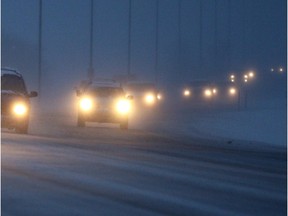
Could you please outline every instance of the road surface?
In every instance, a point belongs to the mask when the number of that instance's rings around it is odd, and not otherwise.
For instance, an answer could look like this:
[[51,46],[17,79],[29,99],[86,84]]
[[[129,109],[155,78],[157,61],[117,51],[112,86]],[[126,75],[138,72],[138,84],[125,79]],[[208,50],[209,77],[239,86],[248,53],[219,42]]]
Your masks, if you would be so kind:
[[78,128],[72,125],[65,125],[51,126],[47,133],[42,129],[32,125],[31,134],[27,135],[21,135],[8,131],[2,131],[2,162],[2,207],[1,211],[3,216],[28,216],[35,215],[40,216],[61,215],[65,216],[82,215],[86,216],[105,215],[216,215],[286,215],[287,198],[286,193],[286,149],[256,145],[252,146],[218,140],[208,140],[190,137],[183,137],[153,133],[145,130],[136,130],[122,131],[115,127],[106,126],[90,125],[86,128]]

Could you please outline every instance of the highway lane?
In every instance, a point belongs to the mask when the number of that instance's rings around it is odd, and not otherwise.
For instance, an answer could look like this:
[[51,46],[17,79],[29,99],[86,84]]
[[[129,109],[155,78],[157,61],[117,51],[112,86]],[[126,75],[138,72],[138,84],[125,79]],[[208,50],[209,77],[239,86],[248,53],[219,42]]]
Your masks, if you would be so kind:
[[49,134],[33,133],[29,135],[20,135],[8,132],[2,130],[2,166],[2,215],[123,215],[286,215],[286,169],[286,150],[267,146],[250,148],[245,145],[237,144],[228,144],[220,140],[210,140],[176,137],[138,130],[122,131],[112,127],[99,127],[78,128],[71,126],[63,128],[56,135],[53,130]]

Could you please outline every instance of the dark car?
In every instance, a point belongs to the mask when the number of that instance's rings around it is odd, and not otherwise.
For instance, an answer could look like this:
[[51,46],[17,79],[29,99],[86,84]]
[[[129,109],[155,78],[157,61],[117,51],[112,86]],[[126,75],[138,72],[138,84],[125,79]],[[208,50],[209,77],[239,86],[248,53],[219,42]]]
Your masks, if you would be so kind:
[[85,127],[85,122],[111,123],[119,123],[121,129],[128,129],[128,116],[131,110],[131,105],[130,100],[133,98],[130,96],[126,96],[120,84],[112,82],[94,82],[84,85],[80,86],[76,91],[78,98],[78,113],[77,126],[81,127]]
[[22,75],[15,70],[6,68],[1,68],[1,128],[15,129],[16,132],[21,133],[27,133],[28,131],[30,111],[30,97],[37,97],[37,92],[33,91],[28,94],[25,83]]
[[184,98],[188,99],[188,98],[192,101],[196,103],[197,102],[205,102],[209,101],[214,98],[218,94],[217,89],[210,81],[204,80],[196,80],[190,82],[184,86],[182,94],[183,94]]
[[214,89],[217,89],[217,93],[215,103],[217,103],[217,105],[233,105],[238,103],[240,89],[234,83],[226,81],[214,81],[213,83]]

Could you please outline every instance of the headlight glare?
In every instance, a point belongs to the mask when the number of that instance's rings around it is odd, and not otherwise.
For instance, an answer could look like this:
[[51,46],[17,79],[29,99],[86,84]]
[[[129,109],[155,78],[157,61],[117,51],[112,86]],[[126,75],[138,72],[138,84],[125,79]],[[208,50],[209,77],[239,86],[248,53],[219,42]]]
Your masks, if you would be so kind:
[[212,91],[210,89],[206,89],[204,92],[205,97],[211,97],[212,95]]
[[80,107],[83,111],[87,111],[91,110],[92,106],[92,100],[89,98],[82,98],[80,101]]
[[152,94],[147,94],[145,97],[145,102],[148,104],[153,104],[155,101],[155,96]]
[[16,115],[21,116],[25,115],[27,113],[28,109],[26,104],[22,103],[16,103],[13,108],[13,111]]
[[183,92],[183,94],[185,97],[189,97],[191,93],[189,89],[185,89]]
[[130,102],[127,100],[122,100],[118,101],[116,108],[119,113],[123,114],[127,114],[130,110],[131,109]]
[[230,88],[229,90],[229,94],[233,96],[234,95],[236,94],[236,89],[234,88]]

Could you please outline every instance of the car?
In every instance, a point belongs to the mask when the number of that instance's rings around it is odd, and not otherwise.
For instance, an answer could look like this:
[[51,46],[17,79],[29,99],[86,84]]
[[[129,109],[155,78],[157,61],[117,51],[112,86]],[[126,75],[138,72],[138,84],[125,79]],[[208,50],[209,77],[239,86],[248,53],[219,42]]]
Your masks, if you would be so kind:
[[182,90],[182,94],[185,99],[189,99],[195,103],[211,101],[209,100],[214,99],[218,92],[217,88],[209,81],[205,80],[194,80],[184,85],[184,87]]
[[138,104],[151,107],[156,105],[161,100],[162,100],[163,95],[159,92],[154,84],[149,82],[129,82],[124,85],[124,89],[131,95],[133,95],[135,102]]
[[128,130],[128,118],[131,111],[131,101],[133,97],[129,95],[126,95],[123,89],[119,83],[112,81],[107,80],[99,81],[83,81],[77,89],[76,87],[76,94],[78,98],[78,108],[77,127],[85,127],[86,122],[111,123],[119,123],[121,129]]
[[182,97],[186,103],[190,104],[193,108],[218,108],[233,107],[238,104],[239,94],[239,89],[234,83],[226,81],[221,81],[197,80],[193,80],[186,84],[182,90]]
[[30,102],[30,98],[35,97],[39,94],[35,90],[28,93],[23,76],[15,69],[5,68],[1,68],[1,128],[15,129],[16,132],[25,134],[28,132],[30,112],[31,108]]
[[238,103],[240,90],[238,86],[235,83],[227,81],[214,81],[212,85],[213,85],[216,90],[217,88],[217,96],[215,101],[217,104],[218,105],[234,105]]

